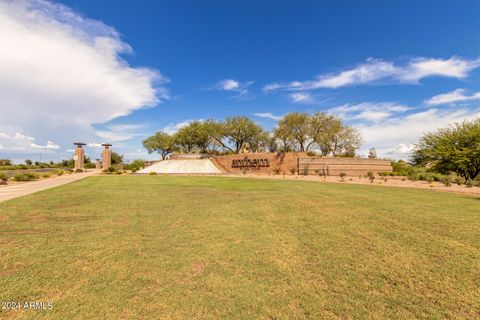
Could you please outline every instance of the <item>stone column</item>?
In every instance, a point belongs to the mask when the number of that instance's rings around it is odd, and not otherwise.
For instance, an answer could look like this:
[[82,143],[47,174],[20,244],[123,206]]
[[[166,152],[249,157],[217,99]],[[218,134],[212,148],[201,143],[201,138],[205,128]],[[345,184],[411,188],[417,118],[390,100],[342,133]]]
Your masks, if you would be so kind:
[[97,170],[101,170],[102,169],[102,165],[100,159],[96,159],[95,165]]
[[76,145],[75,153],[74,158],[74,168],[75,170],[79,169],[84,170],[84,151],[83,147],[85,144],[86,143],[77,142],[73,144]]
[[101,145],[105,148],[104,149],[102,153],[102,167],[104,170],[108,169],[111,165],[111,157],[112,151],[110,148],[111,144],[105,144],[107,143]]

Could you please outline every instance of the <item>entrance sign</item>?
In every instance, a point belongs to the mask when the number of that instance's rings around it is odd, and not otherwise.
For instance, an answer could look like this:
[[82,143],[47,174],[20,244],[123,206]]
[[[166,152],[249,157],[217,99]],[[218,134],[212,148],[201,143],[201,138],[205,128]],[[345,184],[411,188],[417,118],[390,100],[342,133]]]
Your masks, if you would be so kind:
[[243,159],[236,159],[232,160],[231,167],[233,168],[250,169],[254,169],[264,167],[270,167],[270,164],[268,159],[254,158],[256,159],[249,159],[247,156]]

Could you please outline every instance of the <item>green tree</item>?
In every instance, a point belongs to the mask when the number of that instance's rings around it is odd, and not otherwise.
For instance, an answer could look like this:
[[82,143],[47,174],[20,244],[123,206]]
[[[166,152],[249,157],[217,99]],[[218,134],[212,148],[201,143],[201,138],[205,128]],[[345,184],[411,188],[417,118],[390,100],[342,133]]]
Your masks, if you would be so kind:
[[224,123],[211,123],[211,132],[215,140],[223,147],[236,154],[240,153],[245,146],[250,142],[259,140],[263,132],[262,128],[250,119],[244,116],[228,117]]
[[183,151],[188,153],[197,150],[202,153],[208,153],[208,149],[211,144],[213,140],[212,134],[211,120],[207,121],[194,121],[187,125],[181,128],[175,135],[175,142],[181,147]]
[[306,113],[300,113],[294,112],[286,115],[278,122],[277,132],[279,139],[286,142],[289,141],[294,141],[298,148],[299,152],[307,152],[311,144],[311,129],[310,116]]
[[420,165],[431,165],[434,170],[445,174],[452,171],[456,173],[467,180],[474,180],[480,173],[480,117],[470,122],[456,123],[452,125],[424,135],[417,144],[413,154],[413,163]]
[[171,153],[176,150],[176,144],[174,138],[170,135],[164,132],[158,132],[142,141],[144,148],[150,153],[156,152],[160,154],[163,160]]
[[0,166],[11,166],[12,164],[11,160],[9,159],[0,159]]
[[123,155],[117,153],[112,151],[111,158],[111,163],[112,165],[119,164],[123,162]]
[[25,159],[25,164],[28,166],[32,166],[33,165],[33,161],[29,159],[27,159],[26,161]]

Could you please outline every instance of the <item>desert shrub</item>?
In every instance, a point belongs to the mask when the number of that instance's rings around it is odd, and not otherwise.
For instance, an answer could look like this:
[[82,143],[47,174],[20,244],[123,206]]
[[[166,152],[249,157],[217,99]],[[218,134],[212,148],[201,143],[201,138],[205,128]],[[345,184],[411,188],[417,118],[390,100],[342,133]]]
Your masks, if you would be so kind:
[[151,172],[148,174],[152,176],[157,175],[157,172],[152,171],[153,172]]
[[450,187],[451,185],[451,177],[449,176],[445,176],[441,182],[447,187]]
[[431,175],[427,175],[426,177],[425,175],[425,179],[429,184],[430,182],[430,184],[434,182],[434,177]]
[[472,188],[474,186],[474,182],[472,180],[468,180],[465,184],[467,188]]
[[77,169],[76,168],[75,173],[82,173],[85,171],[82,169]]
[[116,171],[115,167],[111,166],[109,168],[108,166],[107,172],[110,173],[114,173]]
[[371,181],[369,182],[373,183],[375,179],[375,176],[373,172],[367,172],[367,178]]
[[26,172],[24,173],[19,173],[14,176],[14,180],[17,181],[30,181],[37,180],[39,179],[39,175],[35,173],[32,173]]
[[58,169],[54,171],[54,175],[55,174],[59,176],[63,175],[64,173],[64,171],[60,169]]
[[7,175],[3,173],[0,173],[0,181],[7,181],[9,179]]
[[51,173],[46,173],[42,175],[43,178],[47,178],[51,177]]

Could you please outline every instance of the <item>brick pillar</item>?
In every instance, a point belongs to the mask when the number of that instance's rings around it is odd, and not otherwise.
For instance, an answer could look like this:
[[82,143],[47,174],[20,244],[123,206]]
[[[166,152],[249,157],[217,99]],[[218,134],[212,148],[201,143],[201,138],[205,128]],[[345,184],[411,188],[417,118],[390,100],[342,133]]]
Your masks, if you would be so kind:
[[111,156],[112,152],[110,148],[111,144],[103,144],[101,145],[105,148],[104,149],[102,153],[102,167],[104,170],[108,169],[111,165]]
[[102,169],[102,165],[100,159],[96,159],[95,165],[97,170],[101,170]]
[[86,144],[79,142],[73,144],[76,145],[76,146],[74,158],[74,168],[75,170],[79,169],[84,170],[84,151],[83,146]]

